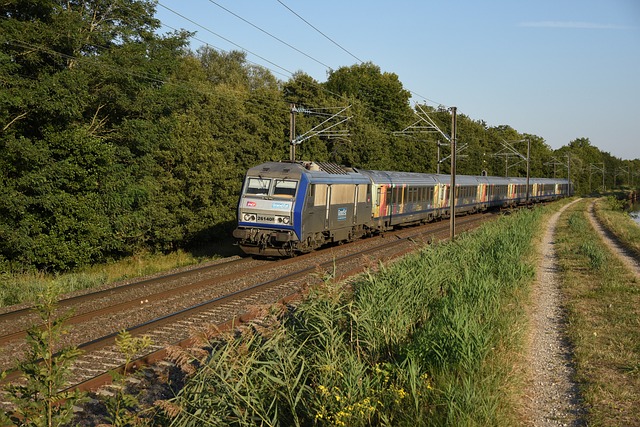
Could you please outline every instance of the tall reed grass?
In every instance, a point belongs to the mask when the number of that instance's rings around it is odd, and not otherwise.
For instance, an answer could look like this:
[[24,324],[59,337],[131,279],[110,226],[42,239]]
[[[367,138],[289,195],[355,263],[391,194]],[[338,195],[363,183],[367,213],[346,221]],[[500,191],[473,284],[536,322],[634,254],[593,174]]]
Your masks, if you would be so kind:
[[501,349],[517,345],[518,336],[513,327],[521,313],[517,308],[523,287],[533,279],[534,269],[526,261],[540,216],[536,210],[505,217],[451,243],[428,247],[389,266],[382,266],[377,274],[368,274],[348,289],[330,280],[309,292],[308,298],[297,306],[272,315],[270,327],[250,327],[237,336],[208,342],[212,352],[203,355],[174,350],[173,357],[191,376],[176,398],[160,403],[171,426],[221,425],[244,426],[252,425],[417,426],[444,425],[492,425],[513,424],[513,413],[505,397],[511,368],[496,362]]

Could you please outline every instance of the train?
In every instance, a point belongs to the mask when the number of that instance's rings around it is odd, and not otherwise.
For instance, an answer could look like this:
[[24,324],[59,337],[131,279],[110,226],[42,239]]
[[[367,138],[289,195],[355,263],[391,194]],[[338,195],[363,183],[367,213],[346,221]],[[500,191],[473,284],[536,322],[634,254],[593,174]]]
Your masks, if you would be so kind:
[[[328,244],[346,242],[381,233],[403,226],[415,225],[451,217],[451,175],[409,172],[364,170],[325,162],[305,161],[266,162],[249,169],[245,176],[237,210],[237,225],[232,234],[242,251],[249,255],[269,257],[290,257],[309,252]],[[529,203],[552,201],[572,194],[572,186],[568,179],[542,178],[530,178],[527,195],[527,178],[509,177],[456,175],[454,211],[456,215],[480,212],[496,208],[508,208]]]

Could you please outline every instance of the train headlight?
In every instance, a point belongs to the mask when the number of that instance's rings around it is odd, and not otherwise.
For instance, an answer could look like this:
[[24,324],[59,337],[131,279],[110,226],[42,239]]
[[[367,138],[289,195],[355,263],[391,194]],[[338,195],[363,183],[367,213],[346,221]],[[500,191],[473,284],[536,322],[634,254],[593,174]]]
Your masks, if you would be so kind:
[[277,222],[281,224],[285,224],[285,225],[290,223],[290,217],[286,216],[278,216],[276,220],[277,220]]

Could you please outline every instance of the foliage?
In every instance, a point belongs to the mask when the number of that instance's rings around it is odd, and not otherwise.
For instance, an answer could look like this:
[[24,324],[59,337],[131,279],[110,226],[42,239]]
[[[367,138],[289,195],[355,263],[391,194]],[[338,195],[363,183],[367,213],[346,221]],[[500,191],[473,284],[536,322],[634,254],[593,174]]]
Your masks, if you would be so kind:
[[[161,23],[154,17],[156,3],[148,0],[66,2],[61,0],[30,2],[10,0],[0,5],[0,228],[0,271],[15,273],[32,270],[65,272],[149,250],[163,252],[214,241],[232,228],[238,192],[246,169],[264,161],[288,159],[290,103],[334,112],[349,105],[348,139],[313,136],[298,148],[299,158],[334,162],[366,169],[437,172],[439,146],[442,160],[450,153],[440,133],[397,134],[418,119],[409,104],[411,96],[396,75],[370,62],[337,68],[322,83],[299,71],[286,81],[278,81],[270,71],[248,62],[244,52],[221,53],[209,47],[188,51],[189,32],[176,32],[163,36],[155,34]],[[520,133],[506,124],[493,127],[459,113],[457,140],[466,147],[458,158],[458,173],[525,176],[526,163],[500,154],[504,141],[531,141],[530,176],[570,175],[579,195],[603,188],[595,167],[603,168],[604,188],[636,184],[640,159],[625,162],[593,147],[587,138],[578,138],[555,152],[538,136]],[[444,133],[450,133],[451,119],[447,109],[422,106],[426,110]],[[321,123],[319,116],[296,115],[296,133],[304,133]],[[514,142],[515,149],[526,154],[526,143]],[[449,173],[449,162],[443,162],[439,171]]]
[[624,210],[625,206],[625,202],[613,196],[607,196],[606,198],[606,202],[610,210],[614,211],[618,211],[622,212]]
[[18,362],[17,370],[23,374],[24,382],[10,383],[6,388],[8,398],[15,409],[10,418],[1,421],[14,423],[23,426],[66,426],[73,416],[73,406],[84,399],[84,394],[76,390],[65,391],[65,385],[73,362],[82,352],[73,347],[58,348],[63,342],[67,329],[64,324],[70,313],[56,317],[58,291],[53,287],[48,287],[40,297],[34,309],[43,321],[43,325],[35,325],[28,330],[27,335],[28,351],[24,359]]
[[151,338],[147,336],[137,337],[133,337],[128,331],[122,330],[116,338],[116,345],[121,354],[125,356],[123,372],[111,372],[115,392],[113,396],[105,398],[105,403],[108,413],[107,420],[115,427],[134,425],[143,425],[145,420],[133,410],[140,405],[137,396],[128,392],[126,380],[127,376],[131,374],[131,364],[135,357],[149,347],[152,343]]
[[327,278],[323,284],[312,289],[306,299],[292,308],[274,306],[262,320],[237,335],[203,342],[212,352],[188,352],[182,349],[172,349],[172,358],[190,377],[176,398],[157,403],[175,426],[216,425],[335,425],[339,426],[398,425],[499,425],[513,423],[513,410],[507,404],[506,387],[511,379],[511,366],[500,366],[500,348],[516,346],[517,334],[512,328],[522,312],[514,309],[519,303],[514,296],[533,278],[533,269],[524,262],[540,216],[536,211],[508,217],[458,243],[428,248],[364,278],[347,289]]
[[343,67],[330,72],[325,86],[328,91],[335,95],[348,98],[353,97],[362,101],[367,108],[368,113],[373,120],[385,129],[392,131],[401,130],[403,126],[411,116],[411,111],[409,107],[410,92],[403,87],[396,74],[387,72],[381,72],[380,67],[370,62],[358,64],[349,67]]

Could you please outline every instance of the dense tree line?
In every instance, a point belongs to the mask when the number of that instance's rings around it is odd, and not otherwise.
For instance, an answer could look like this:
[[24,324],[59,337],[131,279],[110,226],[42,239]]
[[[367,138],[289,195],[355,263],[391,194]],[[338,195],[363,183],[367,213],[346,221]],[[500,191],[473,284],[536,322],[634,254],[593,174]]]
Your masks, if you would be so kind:
[[[298,146],[298,158],[335,162],[365,168],[436,172],[439,133],[400,133],[418,119],[410,103],[410,95],[395,74],[384,72],[370,62],[333,70],[323,84],[300,71],[286,81],[277,80],[271,72],[248,62],[243,52],[221,53],[206,46],[191,52],[187,31],[159,36],[154,2],[147,0],[32,1],[6,0],[0,7],[0,272],[34,268],[62,271],[131,254],[144,249],[165,251],[212,239],[230,229],[243,173],[248,167],[269,160],[287,160],[291,103],[331,112],[347,106],[350,120],[340,126],[348,131],[348,137],[334,138],[319,134]],[[554,152],[539,136],[521,134],[508,126],[491,127],[462,115],[458,122],[458,141],[468,144],[458,163],[459,174],[523,175],[526,169],[514,159],[497,156],[504,141],[531,139],[531,175],[542,176],[565,175],[569,163],[579,192],[587,192],[594,164],[604,165],[606,187],[638,180],[639,161],[622,161],[590,145],[583,137]],[[296,134],[317,126],[326,117],[308,114],[296,113]],[[446,134],[451,126],[448,110],[421,106]],[[448,173],[448,162],[442,162],[441,172]],[[442,158],[448,156],[448,147],[442,147]],[[526,152],[526,147],[518,143],[519,152]]]

